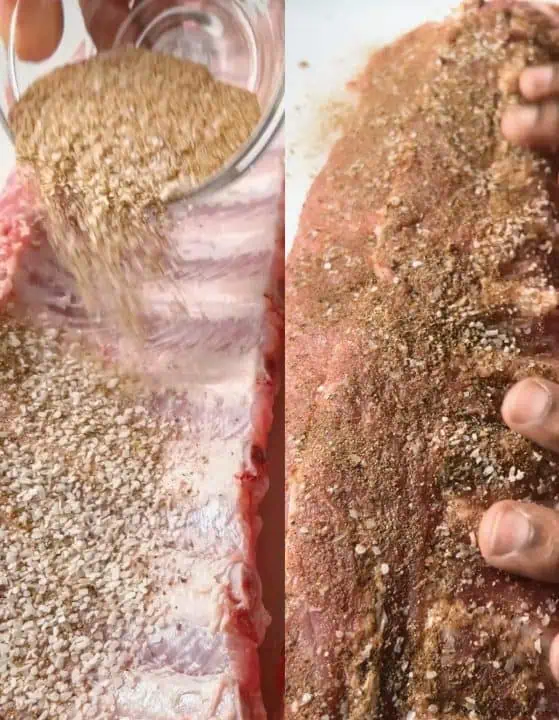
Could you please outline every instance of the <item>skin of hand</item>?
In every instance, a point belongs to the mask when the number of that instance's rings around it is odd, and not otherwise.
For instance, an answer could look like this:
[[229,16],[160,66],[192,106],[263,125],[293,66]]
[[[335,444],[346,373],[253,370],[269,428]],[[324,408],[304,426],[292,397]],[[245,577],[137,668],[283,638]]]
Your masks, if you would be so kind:
[[[56,50],[62,37],[64,26],[62,0],[19,0],[16,39],[16,53],[21,60],[32,62],[39,62],[51,56]],[[89,33],[99,49],[106,49],[112,46],[116,32],[129,13],[129,0],[80,0],[80,4]],[[0,35],[6,43],[9,35],[10,21],[17,0],[0,0]]]
[[[483,516],[479,529],[479,543],[482,554],[489,564],[504,571],[545,582],[559,583],[559,512],[549,508],[513,501],[503,501],[492,506]],[[520,77],[519,87],[526,104],[509,107],[502,117],[502,131],[507,140],[518,145],[554,151],[559,148],[559,65],[527,68]],[[509,390],[503,402],[502,413],[504,421],[510,428],[543,447],[559,453],[559,385],[540,378],[529,378],[523,380]],[[550,667],[555,678],[559,682],[559,634],[552,642],[549,652]]]
[[502,130],[504,135],[510,142],[525,146],[550,150],[556,150],[559,146],[559,65],[547,65],[545,66],[535,66],[524,70],[519,79],[519,89],[525,103],[508,108],[503,115],[502,122]]

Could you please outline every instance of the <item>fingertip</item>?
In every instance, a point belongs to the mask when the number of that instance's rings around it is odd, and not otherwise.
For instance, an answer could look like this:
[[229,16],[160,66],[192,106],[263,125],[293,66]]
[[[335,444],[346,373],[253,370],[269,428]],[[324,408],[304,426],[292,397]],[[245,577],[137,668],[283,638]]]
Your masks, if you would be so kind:
[[129,4],[129,0],[113,0],[105,2],[93,2],[90,0],[80,0],[80,5],[87,28],[96,46],[100,50],[107,50],[113,47],[116,35],[118,30],[130,14]]
[[510,142],[514,142],[516,134],[516,124],[514,120],[513,108],[507,108],[504,112],[501,119],[501,130],[504,137]]
[[554,639],[551,644],[549,656],[549,665],[553,676],[556,681],[559,682],[559,634]]
[[504,136],[509,142],[522,145],[529,144],[532,138],[538,119],[538,107],[534,105],[518,105],[507,108],[503,114],[501,122],[501,129]]
[[[28,62],[40,62],[51,56],[57,49],[62,37],[64,26],[62,0],[19,0],[15,44],[16,55],[22,60]],[[7,44],[9,38],[12,14],[16,4],[16,0],[0,0],[0,26],[2,37]]]
[[482,517],[478,530],[478,543],[480,551],[484,559],[488,561],[491,555],[490,550],[494,524],[496,516],[500,511],[498,506],[503,503],[497,503],[487,510]]
[[517,551],[529,543],[532,532],[528,521],[523,514],[519,513],[517,504],[510,500],[504,500],[496,503],[487,510],[483,516],[478,531],[478,542],[481,554],[488,563],[500,565],[499,559]]
[[521,74],[519,80],[519,89],[524,98],[530,101],[534,101],[544,98],[553,91],[554,69],[551,65],[527,67]]
[[508,500],[497,503],[486,512],[480,523],[478,535],[478,544],[483,557],[489,565],[506,572],[540,581],[554,583],[559,582],[559,514],[553,509],[531,503]]
[[503,400],[501,411],[503,419],[510,429],[520,434],[540,446],[554,452],[559,452],[559,385],[546,379],[533,377],[524,379],[510,389]]
[[527,378],[514,385],[507,393],[503,401],[501,410],[503,418],[506,424],[513,429],[529,427],[541,424],[549,414],[552,407],[553,399],[548,387],[542,382],[533,378]]

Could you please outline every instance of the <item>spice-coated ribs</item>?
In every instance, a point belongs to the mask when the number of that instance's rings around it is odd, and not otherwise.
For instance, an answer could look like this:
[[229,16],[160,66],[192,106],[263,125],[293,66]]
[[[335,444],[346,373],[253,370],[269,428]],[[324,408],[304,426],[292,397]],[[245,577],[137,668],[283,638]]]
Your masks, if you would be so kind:
[[444,23],[425,25],[375,54],[360,80],[359,108],[309,195],[288,269],[287,328],[287,424],[289,495],[287,578],[287,717],[300,719],[444,720],[552,720],[559,711],[559,693],[547,671],[545,648],[556,624],[557,590],[508,576],[485,565],[476,546],[476,531],[482,512],[497,500],[511,498],[555,505],[559,500],[559,460],[506,429],[499,414],[504,391],[519,378],[536,374],[559,381],[557,354],[559,267],[557,161],[506,144],[499,129],[502,110],[517,98],[518,75],[525,66],[559,59],[559,32],[552,7],[524,3],[469,3]]

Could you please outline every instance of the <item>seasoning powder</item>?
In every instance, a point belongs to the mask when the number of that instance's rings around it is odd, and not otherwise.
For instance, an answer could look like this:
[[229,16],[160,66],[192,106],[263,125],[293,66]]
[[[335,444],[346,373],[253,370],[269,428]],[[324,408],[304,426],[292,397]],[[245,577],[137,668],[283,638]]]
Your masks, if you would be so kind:
[[72,273],[88,310],[98,313],[101,302],[113,305],[126,330],[141,328],[142,283],[147,279],[166,278],[173,266],[173,250],[167,243],[164,219],[166,204],[204,182],[220,170],[251,135],[260,118],[259,102],[251,92],[216,81],[205,66],[146,50],[132,48],[108,53],[58,69],[35,82],[12,110],[10,118],[15,137],[18,162],[30,170],[46,211],[50,241],[60,262]]
[[63,332],[32,330],[0,314],[0,414],[0,498],[2,509],[0,536],[0,713],[2,720],[66,720],[113,717],[114,689],[110,683],[140,655],[139,648],[158,618],[156,581],[152,568],[171,533],[168,520],[169,500],[162,479],[166,470],[165,449],[176,436],[176,424],[153,411],[152,398],[140,383],[122,378],[98,362],[73,351]]

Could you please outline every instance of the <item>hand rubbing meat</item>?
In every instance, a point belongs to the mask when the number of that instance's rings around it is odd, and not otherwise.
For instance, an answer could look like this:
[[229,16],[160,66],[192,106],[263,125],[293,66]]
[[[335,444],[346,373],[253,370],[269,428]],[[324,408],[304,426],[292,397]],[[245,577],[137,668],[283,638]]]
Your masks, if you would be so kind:
[[523,377],[535,375],[559,381],[559,265],[557,161],[507,144],[499,127],[504,108],[517,101],[518,78],[523,67],[559,60],[559,34],[552,11],[538,4],[469,2],[444,23],[425,25],[377,53],[360,79],[360,108],[309,195],[288,270],[287,328],[287,422],[289,497],[287,564],[287,718],[341,720],[529,720],[552,720],[559,709],[559,692],[548,671],[546,649],[558,626],[558,590],[487,567],[477,548],[476,531],[483,512],[499,499],[529,500],[554,507],[559,501],[559,460],[509,430],[501,420],[500,405],[507,388]]

